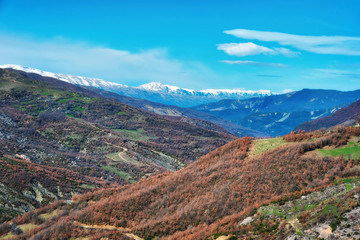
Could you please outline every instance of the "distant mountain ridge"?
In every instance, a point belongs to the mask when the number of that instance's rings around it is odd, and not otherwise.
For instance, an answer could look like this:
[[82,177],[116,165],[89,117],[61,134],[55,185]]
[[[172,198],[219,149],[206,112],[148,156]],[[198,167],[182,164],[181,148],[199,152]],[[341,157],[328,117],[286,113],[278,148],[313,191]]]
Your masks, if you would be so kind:
[[[131,106],[152,112],[161,115],[177,117],[186,117],[194,119],[199,119],[207,121],[215,124],[223,128],[233,134],[241,137],[245,136],[260,137],[270,137],[266,133],[243,127],[232,122],[205,112],[199,111],[189,108],[185,108],[172,105],[168,105],[154,102],[147,100],[130,97],[118,94],[113,92],[102,90],[97,89],[97,93],[105,97],[117,99],[121,102]],[[90,91],[93,87],[89,87]]]
[[43,76],[55,78],[66,82],[83,86],[93,87],[127,96],[139,98],[170,105],[175,105],[183,107],[186,107],[218,101],[224,99],[244,99],[252,97],[258,97],[275,95],[270,90],[253,90],[231,89],[216,89],[194,90],[153,82],[136,87],[132,87],[117,83],[110,82],[100,79],[94,78],[53,73],[32,68],[9,64],[7,65],[1,65],[0,68],[10,68],[15,70],[19,70],[30,73],[35,73]]
[[277,136],[287,134],[297,126],[304,122],[313,120],[330,115],[339,109],[347,106],[360,98],[360,90],[350,91],[345,92],[333,90],[311,89],[304,89],[300,91],[278,95],[240,100],[222,100],[218,102],[200,105],[192,108],[196,110],[205,112],[221,118],[229,120],[241,126],[269,134],[273,136]]
[[[139,108],[162,115],[174,117],[187,117],[209,121],[217,125],[238,136],[246,136],[261,137],[268,136],[267,134],[249,129],[243,127],[231,122],[206,113],[188,108],[179,107],[174,105],[168,105],[161,103],[151,101],[137,97],[132,97],[109,90],[105,90],[111,85],[108,84],[121,85],[121,84],[107,82],[101,79],[89,78],[85,82],[84,77],[71,76],[71,75],[56,74],[48,72],[43,72],[37,69],[27,68],[15,65],[2,65],[0,68],[5,68],[12,69],[23,72],[31,76],[32,78],[37,79],[40,77],[48,77],[56,79],[62,82],[78,85],[87,89],[93,92],[96,92],[105,97],[119,100],[121,102],[131,106]],[[164,85],[159,85],[155,83],[153,84],[148,84],[140,86],[142,88],[157,88],[164,87]],[[179,87],[171,87],[174,89]],[[24,70],[18,70],[17,68],[22,69]],[[131,88],[124,85],[124,87]]]
[[295,128],[295,130],[304,130],[308,131],[313,130],[317,130],[323,128],[328,128],[333,127],[339,125],[351,125],[359,121],[360,117],[360,100],[358,100],[350,105],[335,112],[329,116],[324,117],[311,121],[302,123],[302,124]]
[[136,88],[157,92],[161,92],[174,93],[183,95],[196,96],[219,96],[240,97],[244,97],[257,95],[260,96],[265,96],[272,95],[271,91],[267,90],[259,90],[255,91],[251,90],[233,89],[213,89],[195,90],[177,87],[176,86],[166,85],[163,84],[158,82],[151,82],[151,83],[140,85],[142,86],[140,86]]

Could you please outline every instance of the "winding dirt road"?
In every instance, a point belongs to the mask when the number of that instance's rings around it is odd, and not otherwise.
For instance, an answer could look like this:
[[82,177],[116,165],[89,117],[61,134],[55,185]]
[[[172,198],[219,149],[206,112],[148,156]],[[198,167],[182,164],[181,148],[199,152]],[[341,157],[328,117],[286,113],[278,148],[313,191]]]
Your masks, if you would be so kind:
[[122,232],[127,236],[136,240],[144,240],[144,239],[131,233],[129,228],[118,227],[109,225],[93,225],[85,224],[75,221],[74,222],[75,224],[80,226],[84,228],[99,229],[112,230],[116,230]]

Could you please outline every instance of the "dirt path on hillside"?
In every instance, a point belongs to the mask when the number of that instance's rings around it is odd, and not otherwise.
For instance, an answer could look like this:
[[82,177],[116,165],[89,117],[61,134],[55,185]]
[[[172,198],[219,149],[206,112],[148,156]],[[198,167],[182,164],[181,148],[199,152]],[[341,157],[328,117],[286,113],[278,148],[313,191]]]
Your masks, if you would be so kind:
[[144,240],[144,239],[131,233],[129,228],[118,227],[110,225],[95,225],[85,224],[75,221],[74,220],[74,224],[78,225],[84,228],[98,229],[111,230],[115,230],[119,231],[123,233],[127,236],[132,238],[136,240]]
[[122,161],[127,162],[129,161],[125,158],[126,154],[126,152],[129,150],[127,148],[123,148],[122,147],[123,151],[118,153],[118,156]]
[[225,236],[221,236],[215,239],[218,240],[226,240],[230,239],[233,235],[227,235]]

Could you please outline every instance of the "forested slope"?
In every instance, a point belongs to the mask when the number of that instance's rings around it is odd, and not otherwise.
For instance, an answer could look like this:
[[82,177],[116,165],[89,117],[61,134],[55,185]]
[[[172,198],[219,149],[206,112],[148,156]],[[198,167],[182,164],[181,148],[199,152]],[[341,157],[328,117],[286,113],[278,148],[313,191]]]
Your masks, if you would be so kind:
[[[57,218],[57,224],[50,225],[46,222],[31,233],[39,239],[46,239],[47,234],[57,232],[57,237],[72,236],[88,236],[87,227],[94,226],[98,229],[112,231],[122,235],[131,233],[144,239],[153,239],[159,237],[166,239],[214,239],[222,235],[235,238],[281,239],[296,233],[297,229],[283,216],[276,213],[261,215],[260,207],[270,203],[284,203],[301,197],[309,193],[334,184],[334,179],[338,182],[359,176],[360,168],[356,153],[352,158],[344,157],[340,154],[333,156],[328,152],[333,149],[345,149],[360,138],[360,127],[348,127],[324,131],[292,133],[281,138],[255,140],[247,137],[233,141],[213,151],[187,167],[174,173],[166,173],[152,177],[124,187],[98,191],[74,197],[70,212],[64,216]],[[310,217],[302,216],[304,225],[300,229],[306,229],[315,224],[339,217],[347,209],[354,209],[359,201],[355,199],[344,206],[344,210],[314,219],[307,208],[295,214],[310,214]],[[259,212],[250,224],[240,224],[245,218]],[[357,188],[352,188],[346,191],[356,195]],[[60,225],[64,228],[64,232],[59,232]],[[325,206],[320,205],[319,212]]]

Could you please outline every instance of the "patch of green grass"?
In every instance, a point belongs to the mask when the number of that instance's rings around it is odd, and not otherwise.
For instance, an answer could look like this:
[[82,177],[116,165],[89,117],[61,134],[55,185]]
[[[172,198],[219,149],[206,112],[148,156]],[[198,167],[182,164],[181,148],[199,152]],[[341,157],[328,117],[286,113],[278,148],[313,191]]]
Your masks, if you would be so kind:
[[29,224],[25,224],[19,225],[19,228],[24,232],[28,232],[38,227],[39,226],[31,223],[27,223]]
[[125,172],[119,170],[115,167],[111,166],[102,166],[103,169],[111,172],[114,173],[120,177],[124,179],[128,180],[132,177],[130,175]]
[[274,215],[279,217],[283,217],[285,215],[281,212],[280,212],[278,207],[276,206],[270,205],[266,207],[261,210],[261,214],[263,214],[265,216],[270,216]]
[[126,115],[128,114],[126,113],[121,111],[119,112],[118,113],[119,116]]
[[77,94],[73,94],[73,96],[71,97],[67,96],[63,98],[58,100],[57,102],[60,103],[67,103],[69,101],[75,101],[79,103],[91,103],[99,100],[101,100],[97,98],[93,98],[78,96]]
[[147,134],[143,129],[141,129],[133,130],[121,129],[111,129],[115,132],[118,133],[121,137],[135,141],[147,141],[152,137],[148,135]]
[[360,176],[359,178],[355,177],[353,177],[351,178],[342,179],[344,180],[341,182],[346,183],[352,183],[356,181],[360,181]]
[[354,188],[353,184],[347,183],[345,185],[346,191],[349,191],[353,189]]
[[263,214],[264,216],[268,216],[272,215],[273,212],[269,209],[267,208],[265,209],[263,209],[260,211],[262,215]]
[[74,110],[82,112],[86,111],[85,110],[85,108],[83,107],[77,106],[79,107],[75,107]]
[[79,186],[81,187],[80,188],[90,189],[94,189],[95,187],[95,185],[83,184]]
[[14,234],[10,233],[9,233],[5,235],[0,237],[0,240],[4,240],[3,239],[5,240],[6,239],[12,239],[16,236]]
[[61,211],[62,210],[57,209],[49,213],[46,213],[39,215],[39,218],[43,220],[44,221],[45,221],[51,218],[59,215]]
[[22,111],[26,111],[27,109],[27,108],[23,106],[18,104],[14,104],[15,107]]
[[71,134],[67,135],[68,140],[69,139],[73,139],[78,140],[83,138],[83,136],[79,134]]
[[274,215],[279,217],[283,217],[285,215],[283,213],[279,211],[279,208],[275,207],[273,209],[273,213]]
[[45,96],[54,96],[55,98],[59,98],[63,96],[64,95],[64,91],[54,89],[42,88],[43,87],[39,88],[39,91],[40,95]]
[[61,103],[65,103],[69,101],[75,100],[78,98],[74,97],[70,97],[72,98],[66,98],[60,99],[56,102]]
[[254,144],[253,155],[258,155],[269,150],[283,145],[287,143],[287,142],[280,137],[277,138],[261,139],[254,141]]
[[353,142],[349,142],[348,144],[340,148],[332,149],[321,149],[319,150],[323,155],[328,156],[336,157],[339,156],[343,156],[344,158],[348,158],[353,160],[358,159],[360,159],[360,144],[357,144]]
[[88,103],[92,103],[96,101],[99,101],[101,99],[97,98],[91,98],[87,97],[83,97],[81,98],[80,98],[82,102]]
[[326,205],[322,210],[322,213],[337,215],[338,211],[338,210],[336,206],[332,204],[330,204]]
[[314,204],[307,204],[306,206],[305,204],[305,209],[308,210],[310,210],[316,208],[316,205]]

